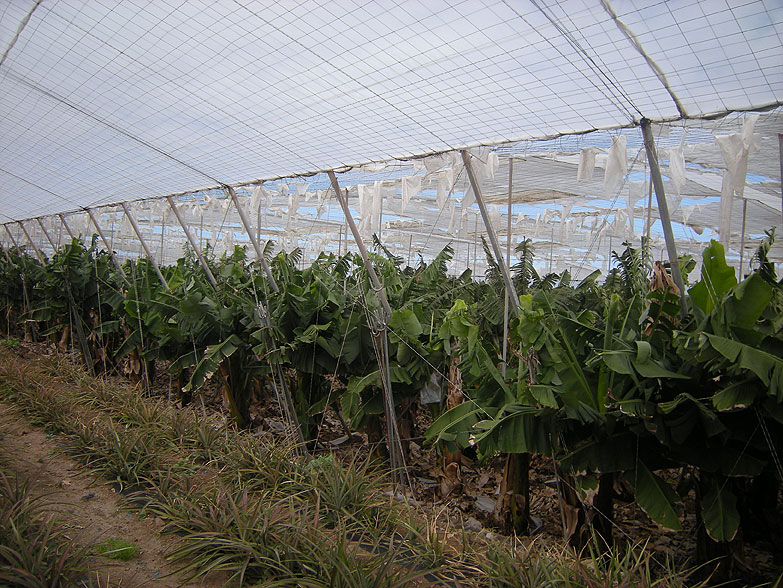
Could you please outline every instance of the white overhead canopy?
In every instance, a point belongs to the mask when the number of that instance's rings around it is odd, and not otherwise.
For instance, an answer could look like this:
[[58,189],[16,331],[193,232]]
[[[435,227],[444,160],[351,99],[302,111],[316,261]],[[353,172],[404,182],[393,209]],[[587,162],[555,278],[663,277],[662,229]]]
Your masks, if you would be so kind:
[[635,125],[643,117],[658,121],[718,116],[733,111],[772,107],[783,103],[783,7],[779,0],[675,0],[664,2],[605,0],[440,0],[363,2],[359,0],[271,1],[0,0],[0,221],[31,218],[86,207],[243,182],[454,149],[466,145],[493,144]]

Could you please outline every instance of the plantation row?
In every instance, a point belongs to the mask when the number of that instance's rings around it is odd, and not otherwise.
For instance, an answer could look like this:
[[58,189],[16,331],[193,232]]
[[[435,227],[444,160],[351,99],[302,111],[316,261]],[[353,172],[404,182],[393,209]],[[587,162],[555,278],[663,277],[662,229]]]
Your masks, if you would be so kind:
[[[630,495],[656,523],[671,529],[681,528],[683,498],[693,490],[697,504],[699,554],[704,561],[722,557],[721,574],[733,574],[741,538],[781,534],[778,498],[783,471],[777,450],[783,443],[783,287],[766,255],[775,233],[770,233],[755,254],[755,270],[740,282],[725,261],[722,246],[715,241],[705,248],[700,276],[692,277],[693,259],[680,260],[688,290],[682,298],[662,263],[652,264],[645,251],[627,247],[602,284],[598,271],[575,285],[567,274],[539,276],[533,268],[533,249],[527,240],[517,248],[520,260],[512,270],[521,308],[509,325],[507,365],[502,366],[504,290],[498,267],[487,250],[490,269],[483,281],[446,273],[452,250],[447,247],[431,263],[409,268],[377,242],[372,260],[393,311],[388,321],[389,370],[402,438],[411,428],[409,407],[423,390],[442,389],[427,439],[440,445],[449,461],[459,461],[460,451],[472,445],[480,457],[507,455],[499,516],[508,528],[524,533],[529,525],[528,463],[531,452],[553,457],[565,534],[575,546],[583,545],[592,531],[611,543],[614,499]],[[359,256],[323,254],[308,268],[300,269],[298,251],[268,259],[278,292],[241,248],[219,259],[206,255],[217,283],[214,288],[191,254],[161,269],[167,285],[162,284],[148,259],[125,263],[123,277],[106,253],[75,239],[44,264],[16,250],[6,250],[0,263],[5,329],[8,334],[51,337],[64,351],[73,340],[90,370],[109,370],[124,358],[133,380],[147,382],[154,376],[156,362],[165,362],[187,405],[191,393],[211,378],[219,378],[231,414],[240,428],[250,425],[250,398],[270,398],[288,386],[304,440],[315,438],[323,411],[331,404],[355,428],[377,437],[384,409],[378,360],[384,317]],[[660,472],[681,467],[676,489]]]
[[[56,441],[61,450],[123,488],[127,509],[142,518],[157,518],[161,535],[171,543],[166,555],[179,577],[166,577],[171,581],[206,580],[208,585],[282,587],[397,588],[405,586],[525,587],[534,586],[570,587],[619,586],[698,588],[707,583],[693,581],[700,570],[675,570],[669,558],[660,560],[636,546],[617,549],[611,559],[593,549],[577,556],[570,549],[533,541],[526,544],[497,536],[486,538],[438,524],[438,515],[429,518],[380,492],[385,477],[359,457],[343,465],[329,454],[311,460],[298,454],[294,445],[270,432],[235,431],[214,413],[204,416],[192,406],[180,410],[165,400],[143,397],[131,386],[118,385],[115,378],[93,378],[60,356],[23,359],[0,344],[0,400],[15,407]],[[84,559],[92,550],[67,540],[65,520],[43,516],[47,507],[36,500],[27,485],[10,483],[12,472],[4,478],[4,456],[0,453],[0,523],[0,584],[26,587],[55,586],[88,588],[105,582],[84,582],[85,571],[94,561]]]

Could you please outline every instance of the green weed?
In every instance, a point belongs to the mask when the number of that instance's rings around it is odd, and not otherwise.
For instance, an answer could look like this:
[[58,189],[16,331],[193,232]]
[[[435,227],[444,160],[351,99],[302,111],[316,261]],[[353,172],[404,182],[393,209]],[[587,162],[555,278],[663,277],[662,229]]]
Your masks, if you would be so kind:
[[131,542],[118,538],[110,538],[104,542],[95,546],[96,553],[108,558],[126,561],[136,556],[140,550],[140,547]]

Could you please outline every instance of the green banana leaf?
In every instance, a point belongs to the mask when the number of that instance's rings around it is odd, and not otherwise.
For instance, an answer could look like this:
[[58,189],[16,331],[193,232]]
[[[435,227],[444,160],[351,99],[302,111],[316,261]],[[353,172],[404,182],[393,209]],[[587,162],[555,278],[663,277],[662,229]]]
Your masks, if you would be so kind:
[[635,488],[635,497],[638,504],[650,517],[654,521],[664,527],[674,530],[682,530],[682,524],[680,520],[682,513],[682,506],[679,501],[679,497],[673,488],[659,476],[649,470],[642,462],[638,462],[635,470],[631,472],[629,477]]
[[734,540],[739,528],[740,518],[736,505],[736,498],[725,478],[718,476],[705,476],[702,482],[704,492],[701,501],[701,516],[707,532],[712,539],[719,542],[726,542]]

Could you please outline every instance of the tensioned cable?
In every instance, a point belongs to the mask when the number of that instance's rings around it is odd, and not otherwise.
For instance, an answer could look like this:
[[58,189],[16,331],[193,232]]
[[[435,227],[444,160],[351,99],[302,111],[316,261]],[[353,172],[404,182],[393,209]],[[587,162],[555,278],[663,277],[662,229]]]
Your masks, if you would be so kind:
[[[142,68],[148,67],[126,51],[112,44],[112,40],[102,39],[96,36],[91,29],[85,28],[74,20],[70,20],[69,24],[82,32],[85,36],[89,36],[104,45],[108,46],[118,54],[130,59]],[[301,157],[301,154],[290,149],[283,143],[274,138],[263,133],[256,127],[251,127],[247,124],[222,108],[217,108],[218,111],[227,116],[234,119],[239,123],[262,135],[264,139],[295,156]],[[173,84],[183,90],[187,89],[174,77],[165,77],[167,83]],[[45,7],[51,14],[64,19],[64,17],[52,8]],[[89,205],[90,206],[98,204],[98,201]],[[6,75],[11,71],[6,70]],[[316,167],[312,162],[308,162],[315,167]],[[161,73],[159,70],[153,73]]]
[[[54,196],[64,202],[71,204],[70,200],[60,195],[18,175],[5,169],[0,168],[0,172],[4,173],[14,178],[38,189]],[[0,213],[1,214],[12,220],[16,220],[3,213]],[[24,220],[31,220],[29,219],[21,219]]]
[[[630,97],[625,92],[595,61],[592,56],[588,53],[577,39],[573,35],[554,15],[549,13],[535,0],[530,0],[533,5],[543,14],[558,31],[578,53],[582,54],[592,71],[597,74],[602,81],[602,84],[611,92],[613,87],[621,97],[625,99],[632,108],[641,116],[643,116],[641,112]],[[630,114],[621,102],[617,101],[629,115]]]
[[292,42],[301,47],[306,51],[319,59],[319,60],[340,72],[375,97],[397,112],[402,116],[444,145],[450,146],[449,142],[439,136],[416,119],[403,110],[398,106],[362,82],[349,72],[333,64],[311,48],[301,42],[297,37],[293,37],[285,31],[276,26],[257,12],[245,6],[238,0],[234,0],[235,3],[287,38]]
[[688,116],[684,107],[669,84],[665,74],[661,67],[646,53],[637,37],[629,27],[623,22],[619,18],[608,0],[600,0],[602,6],[621,32],[622,32],[637,51],[641,55],[652,70],[664,88],[669,94],[682,118],[686,118]]
[[[595,56],[595,61],[600,62],[599,69],[600,73],[608,78],[611,84],[625,97],[630,100],[630,98],[623,88],[621,83],[617,79],[613,71],[606,63],[599,53],[591,43],[589,37],[583,34],[583,42],[576,41],[576,35],[571,30],[579,30],[579,26],[574,21],[571,14],[566,10],[564,10],[564,16],[572,26],[572,29],[568,32],[574,39],[577,44],[581,47],[583,43]],[[617,44],[612,41],[611,44],[617,50]],[[649,92],[645,92],[647,96],[652,98]],[[589,55],[585,51],[585,56],[589,58]]]
[[29,22],[33,14],[42,2],[44,0],[36,0],[34,5],[21,21],[14,36],[0,58],[0,67],[3,65],[9,53],[16,43],[24,29]]
[[135,135],[113,123],[99,116],[72,102],[66,98],[58,95],[51,91],[38,85],[13,71],[9,69],[6,74],[13,80],[67,107],[96,122],[125,137],[202,176],[210,181],[221,185],[225,185],[222,181],[201,170],[145,140]]
[[[633,122],[634,117],[622,103],[617,100],[610,90],[609,94],[590,78],[585,76],[588,82],[610,102],[620,110],[623,111],[628,118],[629,122]],[[513,5],[509,4],[508,0],[503,0],[505,5],[512,11],[527,25],[531,28],[536,30],[519,11]],[[568,58],[549,38],[542,35],[542,38],[556,51],[565,59],[568,60]],[[558,29],[558,30],[570,44],[572,44],[564,30]],[[549,16],[534,2],[533,3],[549,20]],[[553,22],[552,24],[557,28],[557,25]],[[590,66],[589,61],[587,66]],[[604,86],[606,85],[604,81]]]

